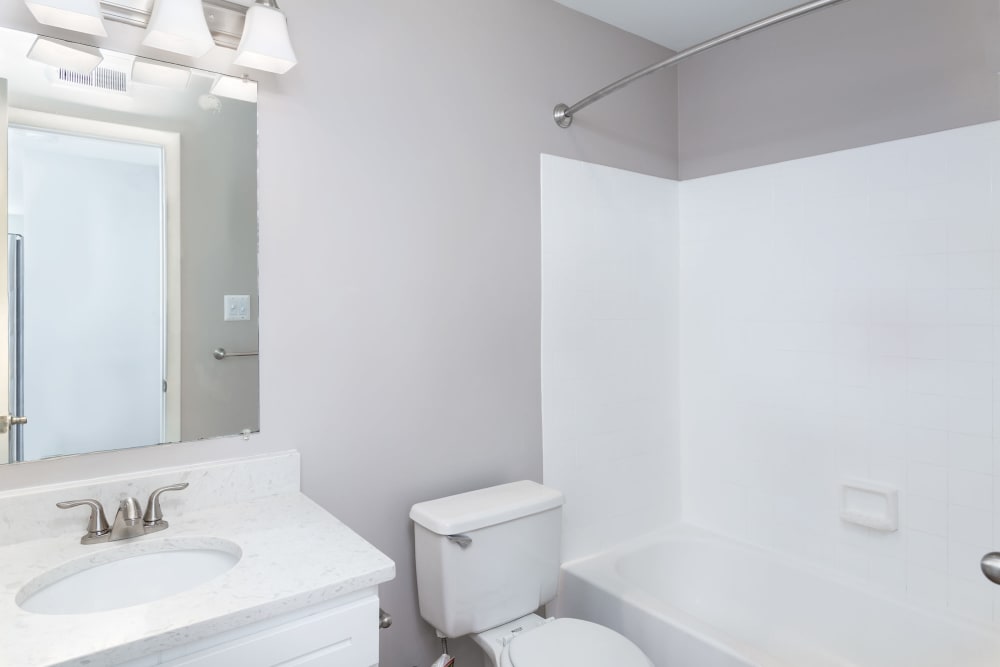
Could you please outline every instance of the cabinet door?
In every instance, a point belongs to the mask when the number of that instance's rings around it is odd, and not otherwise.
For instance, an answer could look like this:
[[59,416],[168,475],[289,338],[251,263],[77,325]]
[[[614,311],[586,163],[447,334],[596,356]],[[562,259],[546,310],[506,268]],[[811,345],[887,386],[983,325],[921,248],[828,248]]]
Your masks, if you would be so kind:
[[296,667],[369,667],[378,663],[378,597],[369,597],[359,601],[330,609],[204,650],[160,663],[169,667]]

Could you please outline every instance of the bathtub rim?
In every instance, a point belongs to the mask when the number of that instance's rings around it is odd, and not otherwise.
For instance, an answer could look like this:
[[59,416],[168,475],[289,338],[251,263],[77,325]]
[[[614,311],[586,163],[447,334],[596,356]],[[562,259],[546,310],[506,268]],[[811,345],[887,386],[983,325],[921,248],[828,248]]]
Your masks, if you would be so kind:
[[913,604],[885,592],[864,587],[866,582],[837,570],[759,545],[736,539],[693,524],[677,522],[593,554],[564,562],[561,566],[559,590],[563,590],[566,575],[571,574],[604,592],[640,608],[659,620],[667,623],[728,655],[749,661],[760,667],[783,667],[785,663],[758,647],[730,636],[724,630],[704,621],[637,587],[616,570],[616,563],[622,556],[665,542],[694,542],[725,547],[770,560],[780,566],[794,569],[912,614],[917,615],[938,627],[979,635],[985,641],[1000,642],[1000,626],[975,619],[959,617]]

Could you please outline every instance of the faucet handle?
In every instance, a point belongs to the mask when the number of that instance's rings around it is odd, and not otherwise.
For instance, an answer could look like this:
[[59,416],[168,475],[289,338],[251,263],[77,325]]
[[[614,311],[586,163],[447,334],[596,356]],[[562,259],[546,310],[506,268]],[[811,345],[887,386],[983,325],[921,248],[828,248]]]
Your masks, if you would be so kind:
[[110,531],[110,527],[106,518],[103,507],[98,500],[90,499],[77,500],[60,502],[55,505],[62,510],[85,505],[90,507],[91,511],[90,517],[87,528],[88,532],[84,538],[101,536],[106,534]]
[[159,497],[163,492],[183,490],[190,485],[186,482],[158,488],[150,494],[143,517],[143,521],[146,526],[152,526],[163,521],[162,511],[160,506]]

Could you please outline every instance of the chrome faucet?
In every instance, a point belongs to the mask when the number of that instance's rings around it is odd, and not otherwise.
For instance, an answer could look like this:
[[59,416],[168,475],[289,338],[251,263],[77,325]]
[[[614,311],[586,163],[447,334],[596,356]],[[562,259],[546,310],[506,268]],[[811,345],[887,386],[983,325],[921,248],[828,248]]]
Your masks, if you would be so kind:
[[145,534],[144,526],[141,520],[139,502],[135,497],[128,497],[121,500],[118,511],[107,541],[116,541],[141,536]]
[[133,497],[128,497],[121,500],[114,524],[109,526],[103,507],[99,501],[92,499],[68,501],[57,503],[57,508],[66,509],[86,505],[91,511],[86,534],[81,539],[81,543],[87,545],[129,539],[164,530],[170,525],[163,518],[159,498],[163,492],[187,489],[189,484],[185,482],[156,489],[150,494],[144,514],[139,514],[139,501]]

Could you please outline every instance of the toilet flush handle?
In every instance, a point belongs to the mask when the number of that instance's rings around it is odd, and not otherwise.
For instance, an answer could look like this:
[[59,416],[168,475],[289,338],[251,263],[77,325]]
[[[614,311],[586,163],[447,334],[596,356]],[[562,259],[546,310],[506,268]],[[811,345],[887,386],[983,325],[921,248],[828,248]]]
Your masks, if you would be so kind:
[[448,535],[447,539],[452,542],[464,549],[468,548],[472,542],[472,538],[467,535],[461,534],[456,535]]

